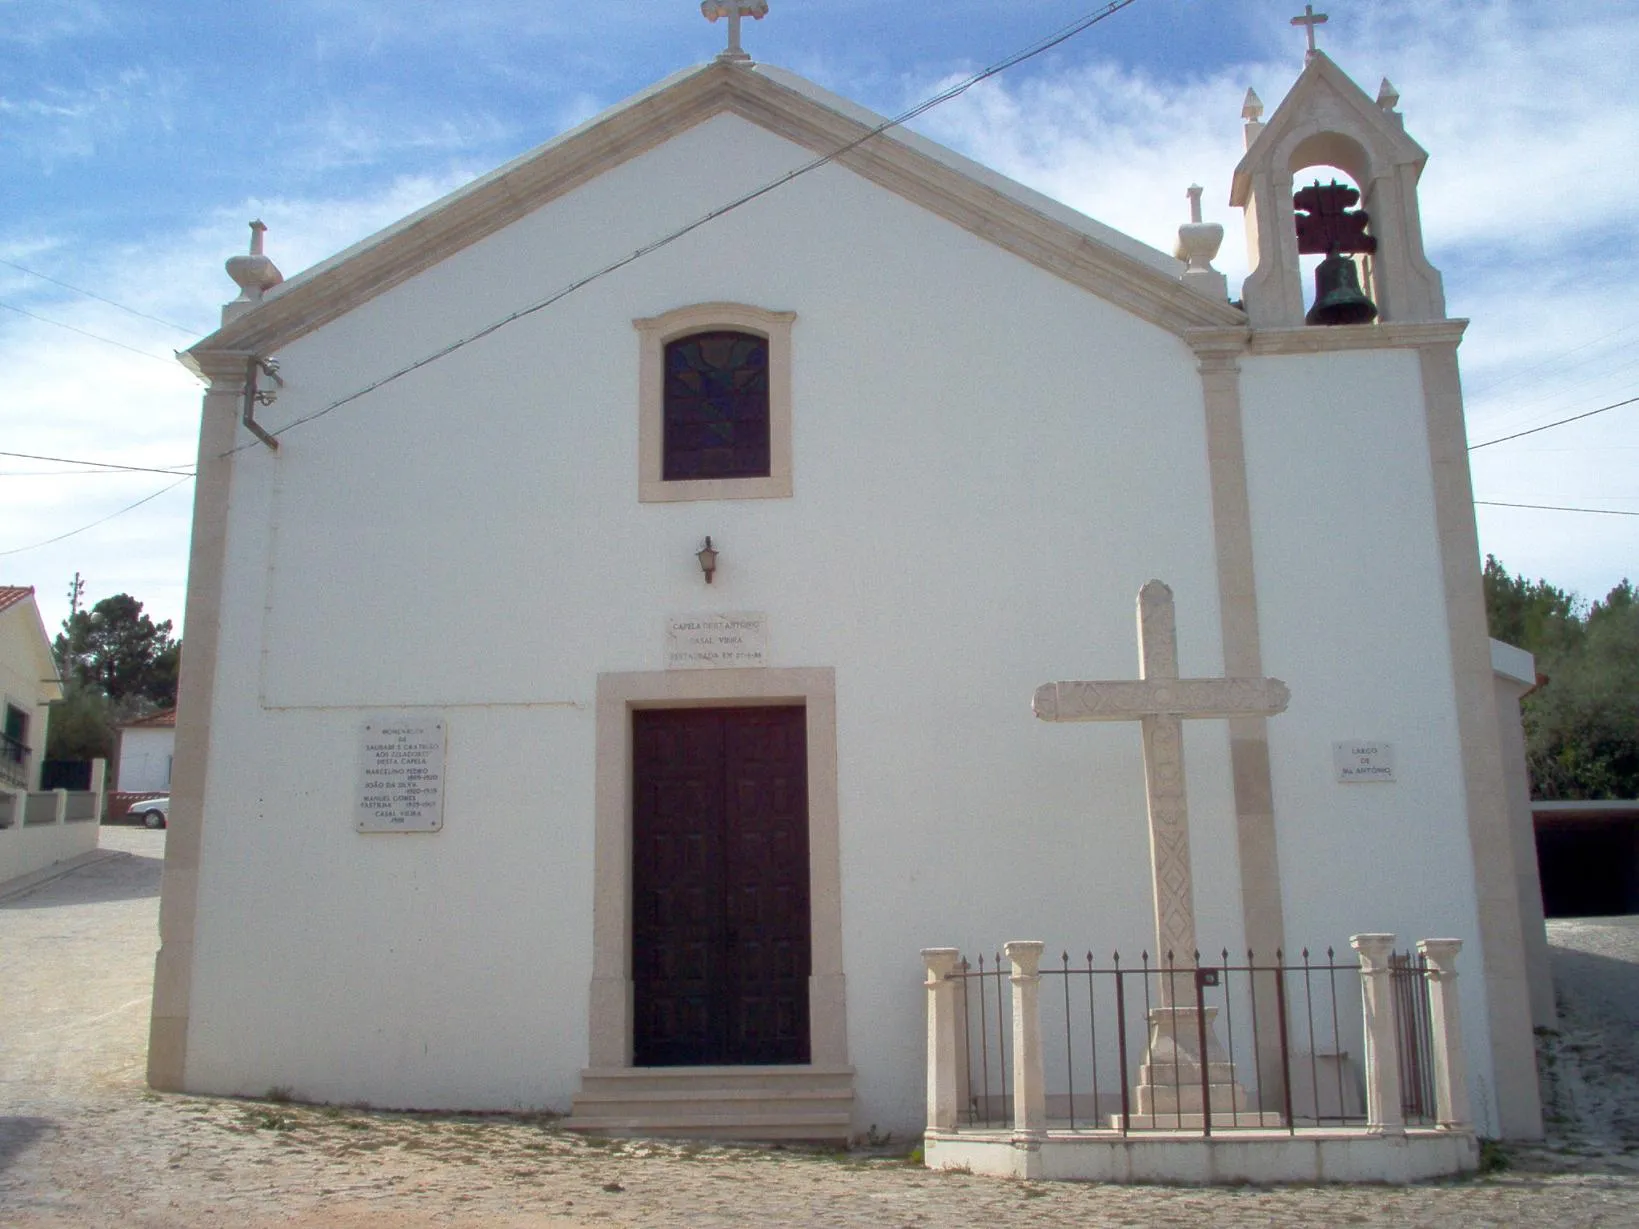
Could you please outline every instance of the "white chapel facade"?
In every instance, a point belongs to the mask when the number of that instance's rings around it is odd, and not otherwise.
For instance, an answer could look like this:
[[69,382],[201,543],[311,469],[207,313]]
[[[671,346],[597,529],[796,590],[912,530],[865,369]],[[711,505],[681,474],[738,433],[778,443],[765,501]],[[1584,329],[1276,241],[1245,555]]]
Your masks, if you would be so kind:
[[[1520,904],[1466,458],[1456,351],[1463,333],[1423,252],[1415,186],[1424,161],[1386,90],[1374,102],[1320,52],[1271,115],[1251,100],[1231,200],[1244,210],[1256,265],[1237,303],[1213,268],[1214,227],[1196,214],[1173,257],[915,136],[796,76],[745,57],[734,3],[730,52],[673,77],[288,282],[261,249],[229,263],[245,293],[185,359],[207,380],[148,1078],[156,1087],[420,1108],[559,1109],[577,1126],[829,1138],[918,1130],[923,1100],[922,947],[955,943],[975,952],[1017,937],[1135,952],[1155,941],[1143,750],[1137,728],[1044,725],[1030,706],[1044,680],[1134,676],[1133,595],[1161,577],[1177,602],[1176,662],[1184,677],[1279,680],[1290,702],[1184,724],[1193,925],[1203,947],[1272,952],[1377,931],[1463,940],[1469,1073],[1489,1134],[1539,1133]],[[1377,244],[1357,265],[1378,319],[1358,326],[1305,325],[1292,197],[1304,170],[1341,166],[1359,183]],[[1340,785],[1333,744],[1369,737],[1397,748],[1392,782]],[[688,224],[828,153],[834,158],[704,226]]]

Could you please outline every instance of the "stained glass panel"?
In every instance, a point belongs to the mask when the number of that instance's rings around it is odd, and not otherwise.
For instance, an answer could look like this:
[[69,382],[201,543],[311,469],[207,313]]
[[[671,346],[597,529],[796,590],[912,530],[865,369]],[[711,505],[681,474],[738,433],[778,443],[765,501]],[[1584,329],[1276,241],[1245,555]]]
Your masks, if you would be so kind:
[[733,331],[694,333],[666,345],[663,403],[664,437],[663,477],[666,481],[723,478],[766,477],[770,472],[768,341],[763,336]]

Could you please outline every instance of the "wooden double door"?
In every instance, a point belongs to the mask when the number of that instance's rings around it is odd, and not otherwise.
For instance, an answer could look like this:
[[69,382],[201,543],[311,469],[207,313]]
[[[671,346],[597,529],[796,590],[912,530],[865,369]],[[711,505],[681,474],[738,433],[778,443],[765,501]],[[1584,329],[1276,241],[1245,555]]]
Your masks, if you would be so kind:
[[633,893],[634,1063],[639,1066],[794,1064],[809,1062],[810,912],[805,708],[797,707],[639,710],[633,713]]

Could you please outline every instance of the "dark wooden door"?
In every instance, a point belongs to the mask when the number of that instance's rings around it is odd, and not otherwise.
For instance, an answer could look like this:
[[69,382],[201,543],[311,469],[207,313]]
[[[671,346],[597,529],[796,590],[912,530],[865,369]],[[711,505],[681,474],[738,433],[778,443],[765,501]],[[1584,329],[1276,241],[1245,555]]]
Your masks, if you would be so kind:
[[640,1066],[806,1063],[809,1059],[808,983],[810,958],[805,712],[801,707],[645,710],[633,713],[633,898],[634,1062]]

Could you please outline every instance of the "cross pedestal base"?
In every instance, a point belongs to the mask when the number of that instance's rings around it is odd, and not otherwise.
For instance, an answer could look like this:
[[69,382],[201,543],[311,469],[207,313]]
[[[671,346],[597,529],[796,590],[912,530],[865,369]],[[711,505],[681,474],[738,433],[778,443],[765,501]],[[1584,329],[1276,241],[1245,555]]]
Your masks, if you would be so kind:
[[[1248,1091],[1235,1080],[1233,1065],[1214,1032],[1218,1006],[1156,1007],[1149,1012],[1149,1036],[1136,1090],[1135,1109],[1127,1122],[1131,1128],[1201,1130],[1209,1099],[1212,1125],[1284,1127],[1283,1115],[1252,1109]],[[1206,1046],[1203,1057],[1201,1043],[1204,1021]],[[1120,1115],[1113,1115],[1112,1126],[1121,1126]],[[1203,1068],[1207,1086],[1203,1092]]]

